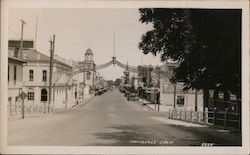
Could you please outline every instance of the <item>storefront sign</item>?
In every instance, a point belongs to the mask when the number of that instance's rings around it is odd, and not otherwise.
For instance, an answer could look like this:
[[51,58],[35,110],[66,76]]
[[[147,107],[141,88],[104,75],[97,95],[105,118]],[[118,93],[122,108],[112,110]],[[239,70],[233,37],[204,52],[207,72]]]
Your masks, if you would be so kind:
[[184,101],[185,97],[184,95],[177,95],[177,103],[176,101],[177,105],[184,105]]

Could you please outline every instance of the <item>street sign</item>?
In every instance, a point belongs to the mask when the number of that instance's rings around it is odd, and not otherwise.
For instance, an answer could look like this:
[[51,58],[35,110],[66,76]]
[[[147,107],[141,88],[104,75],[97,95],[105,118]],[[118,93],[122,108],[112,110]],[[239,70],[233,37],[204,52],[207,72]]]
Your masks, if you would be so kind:
[[28,96],[27,95],[26,93],[22,91],[22,93],[18,96],[22,99],[24,99]]

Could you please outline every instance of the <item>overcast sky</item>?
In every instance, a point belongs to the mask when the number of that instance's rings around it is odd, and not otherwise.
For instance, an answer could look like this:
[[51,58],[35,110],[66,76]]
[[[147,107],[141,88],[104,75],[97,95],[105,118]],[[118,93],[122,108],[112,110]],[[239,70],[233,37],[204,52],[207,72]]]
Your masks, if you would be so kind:
[[[47,8],[45,9],[10,9],[9,16],[9,39],[20,39],[21,24],[20,19],[22,19],[28,23],[24,28],[24,39],[33,40],[35,36],[36,19],[38,15],[38,26],[37,49],[40,52],[49,55],[49,39],[54,33],[56,36],[55,55],[56,54],[67,59],[77,60],[76,61],[84,59],[84,54],[87,48],[92,48],[94,55],[94,60],[96,64],[103,64],[111,60],[113,53],[113,33],[115,33],[115,48],[117,60],[126,64],[127,60],[129,64],[135,66],[143,64],[161,65],[160,58],[158,57],[154,57],[152,54],[144,55],[142,60],[142,52],[138,48],[138,44],[143,33],[147,32],[148,30],[153,29],[151,25],[143,24],[139,22],[139,14],[138,9],[51,9]],[[107,79],[114,79],[122,76],[123,69],[113,65],[105,69],[98,71]]]

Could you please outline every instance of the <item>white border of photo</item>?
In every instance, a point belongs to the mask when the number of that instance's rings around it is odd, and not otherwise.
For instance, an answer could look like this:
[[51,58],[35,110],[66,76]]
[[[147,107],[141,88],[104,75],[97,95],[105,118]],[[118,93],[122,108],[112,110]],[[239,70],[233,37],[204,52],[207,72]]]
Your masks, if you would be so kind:
[[[1,85],[0,89],[1,99],[0,103],[1,133],[0,142],[1,145],[0,152],[4,154],[249,154],[249,79],[249,1],[245,0],[211,1],[198,1],[200,0],[192,1],[147,1],[104,1],[91,1],[69,0],[1,0],[1,7],[1,58]],[[134,147],[130,146],[128,147],[118,146],[120,147],[112,146],[74,146],[76,147],[66,146],[7,146],[7,108],[8,84],[7,80],[8,50],[8,9],[11,8],[141,8],[143,7],[155,7],[178,8],[235,8],[242,9],[242,110],[242,146],[233,147],[229,146],[225,147],[192,147],[188,146],[184,147],[174,146],[164,146],[144,147],[138,146]]]

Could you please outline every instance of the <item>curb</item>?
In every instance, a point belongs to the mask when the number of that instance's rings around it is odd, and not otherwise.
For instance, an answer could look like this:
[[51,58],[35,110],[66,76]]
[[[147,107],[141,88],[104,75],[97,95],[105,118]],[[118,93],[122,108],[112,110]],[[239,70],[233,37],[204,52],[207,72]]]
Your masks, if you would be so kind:
[[142,103],[141,101],[137,101],[135,102],[146,108],[149,110],[155,110],[146,104],[148,103]]
[[86,104],[86,102],[94,98],[94,96],[88,96],[90,97],[86,98],[78,104],[75,104],[71,106],[71,109],[74,109],[82,105]]

